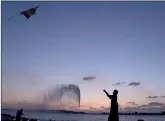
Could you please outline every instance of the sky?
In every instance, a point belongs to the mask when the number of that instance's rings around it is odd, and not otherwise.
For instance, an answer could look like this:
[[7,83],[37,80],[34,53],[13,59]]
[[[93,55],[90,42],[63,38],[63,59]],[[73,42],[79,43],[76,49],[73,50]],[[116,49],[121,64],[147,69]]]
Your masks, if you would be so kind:
[[[2,106],[12,108],[19,104],[24,108],[31,107],[40,107],[42,93],[46,90],[53,88],[58,84],[74,84],[79,86],[81,93],[81,110],[96,111],[109,111],[110,101],[103,92],[105,88],[111,95],[114,89],[119,90],[118,101],[120,110],[128,111],[133,110],[144,111],[160,111],[165,110],[165,93],[164,89],[165,81],[165,33],[165,2],[2,2],[2,102]],[[31,8],[36,5],[41,5],[37,11],[36,15],[27,20],[23,15],[10,20],[7,19],[21,11]],[[87,76],[93,76],[97,79],[89,80],[82,80]],[[24,102],[31,102],[30,104]]]

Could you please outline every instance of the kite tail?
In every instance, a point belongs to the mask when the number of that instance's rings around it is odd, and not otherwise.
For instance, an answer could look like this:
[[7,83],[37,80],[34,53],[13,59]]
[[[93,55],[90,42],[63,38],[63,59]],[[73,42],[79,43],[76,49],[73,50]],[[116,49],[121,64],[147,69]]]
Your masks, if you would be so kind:
[[17,14],[9,18],[8,20],[10,20],[22,14],[20,13]]

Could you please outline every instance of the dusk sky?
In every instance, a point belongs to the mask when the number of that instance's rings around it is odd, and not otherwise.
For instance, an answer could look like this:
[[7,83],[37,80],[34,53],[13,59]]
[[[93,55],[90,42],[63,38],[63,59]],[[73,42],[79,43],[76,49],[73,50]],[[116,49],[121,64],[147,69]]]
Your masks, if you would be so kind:
[[[79,86],[81,93],[81,109],[88,110],[106,110],[110,105],[110,101],[102,91],[104,88],[111,94],[115,88],[119,90],[118,101],[121,109],[136,109],[147,108],[155,110],[165,110],[165,35],[165,2],[2,2],[2,98],[3,106],[9,102],[13,107],[16,102],[22,102],[25,109],[29,105],[23,102],[27,101],[36,104],[42,102],[41,95],[44,91],[54,87],[57,84],[74,84]],[[28,20],[22,15],[10,20],[7,19],[23,10],[28,9],[36,5],[41,5],[37,11],[37,15],[33,16]],[[90,81],[82,80],[86,76],[93,76],[97,78]],[[119,82],[124,82],[126,83],[114,85]],[[130,82],[134,85],[129,86]]]

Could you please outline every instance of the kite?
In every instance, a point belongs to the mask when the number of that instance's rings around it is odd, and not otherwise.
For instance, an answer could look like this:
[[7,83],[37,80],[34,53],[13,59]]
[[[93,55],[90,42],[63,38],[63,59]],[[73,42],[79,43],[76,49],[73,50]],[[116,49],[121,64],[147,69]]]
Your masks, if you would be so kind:
[[10,20],[16,17],[16,16],[23,15],[28,19],[33,15],[36,15],[36,10],[40,7],[38,6],[31,8],[27,10],[20,12],[14,16],[8,19],[9,20]]
[[[79,89],[78,85],[71,84],[67,85],[69,84],[61,84],[63,85],[58,85],[54,88],[50,90],[44,94],[44,100],[45,104],[47,102],[52,102],[52,101],[56,102],[60,102],[60,105],[63,98],[64,97],[66,97],[64,101],[64,103],[66,103],[71,102],[69,103],[74,104],[74,106],[80,107],[80,102],[81,98],[80,87]],[[76,104],[78,105],[75,105]]]

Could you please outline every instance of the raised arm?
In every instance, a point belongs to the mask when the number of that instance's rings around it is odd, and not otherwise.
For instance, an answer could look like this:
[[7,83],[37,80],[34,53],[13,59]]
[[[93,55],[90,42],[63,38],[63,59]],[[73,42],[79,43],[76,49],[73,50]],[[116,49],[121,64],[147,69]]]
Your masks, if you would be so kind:
[[113,95],[109,95],[107,91],[105,90],[103,90],[108,97],[108,98],[112,99],[113,97]]

